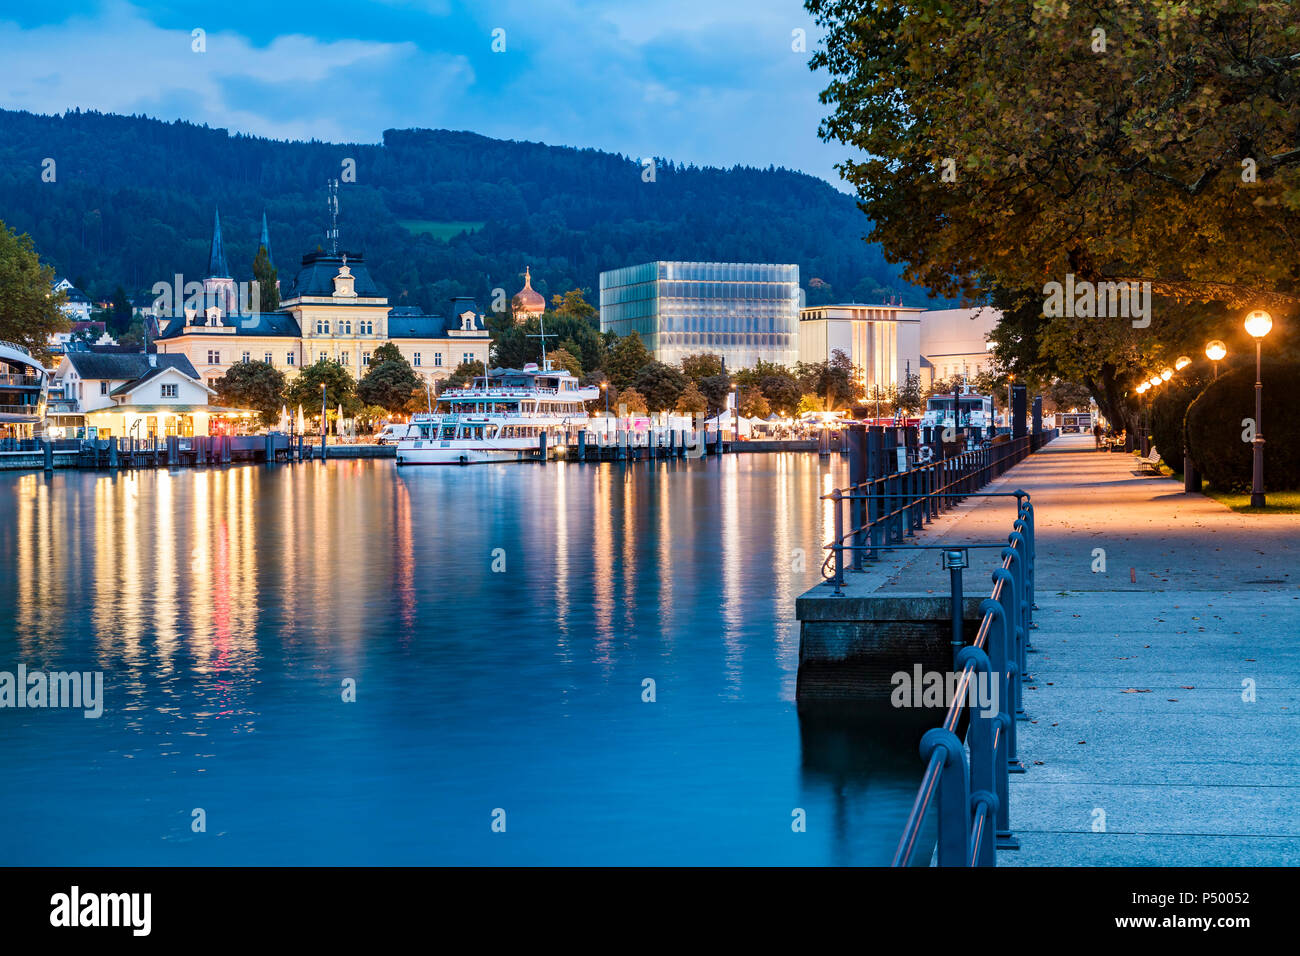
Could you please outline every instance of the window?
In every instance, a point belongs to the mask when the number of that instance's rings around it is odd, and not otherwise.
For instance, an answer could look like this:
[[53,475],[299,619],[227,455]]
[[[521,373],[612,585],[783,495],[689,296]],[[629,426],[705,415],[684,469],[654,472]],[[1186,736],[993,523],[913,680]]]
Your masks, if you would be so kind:
[[352,325],[351,321],[340,321],[339,326],[339,332],[342,334],[351,334],[352,330]]
[[327,320],[317,320],[316,325],[316,330],[317,334],[323,334],[327,335],[330,334],[330,322]]
[[417,367],[421,366],[421,352],[413,352],[413,366]]
[[294,366],[296,361],[296,357],[294,352],[291,351],[286,353],[286,364],[289,366]]
[[370,364],[371,354],[370,352],[362,352],[362,365],[367,366]]
[[220,350],[208,350],[207,359],[208,364],[220,364]]
[[474,355],[472,352],[468,352],[462,354],[462,363],[468,363],[474,361]]
[[344,351],[346,352],[341,353],[339,357],[340,364],[344,366],[350,366],[350,352]]
[[373,321],[367,320],[359,321],[359,333],[367,335],[373,334]]
[[268,365],[273,364],[273,356],[271,352],[265,352],[263,361]]
[[434,365],[437,367],[441,367],[443,364],[443,354],[440,352],[434,352]]
[[163,383],[161,386],[161,398],[178,398],[178,384],[174,383]]
[[109,391],[108,384],[110,384],[106,381],[100,380],[100,395],[107,395]]
[[251,353],[247,350],[242,352],[242,356],[241,361],[246,363],[251,361]]

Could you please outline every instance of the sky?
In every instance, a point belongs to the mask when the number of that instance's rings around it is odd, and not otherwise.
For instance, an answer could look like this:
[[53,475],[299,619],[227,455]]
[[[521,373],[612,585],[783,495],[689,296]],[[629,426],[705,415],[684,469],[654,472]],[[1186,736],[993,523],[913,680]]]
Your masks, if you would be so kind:
[[637,158],[655,156],[702,165],[773,165],[802,170],[844,188],[833,166],[848,153],[816,137],[825,109],[816,99],[827,78],[807,68],[820,33],[798,0],[358,0],[348,3],[283,0],[130,3],[125,0],[49,0],[23,4],[9,0],[0,11],[0,107],[55,114],[74,107],[192,122],[281,139],[377,143],[384,129],[417,127],[468,130],[494,137],[600,149]]

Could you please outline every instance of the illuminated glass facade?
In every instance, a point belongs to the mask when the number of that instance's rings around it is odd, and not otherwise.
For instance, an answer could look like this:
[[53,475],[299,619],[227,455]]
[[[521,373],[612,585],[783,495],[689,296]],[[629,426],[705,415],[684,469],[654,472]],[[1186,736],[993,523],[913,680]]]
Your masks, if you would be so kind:
[[675,365],[684,355],[707,352],[723,355],[729,370],[754,366],[759,359],[791,366],[798,360],[799,266],[790,264],[770,264],[658,261],[600,273],[600,329],[623,335],[636,331],[658,360]]

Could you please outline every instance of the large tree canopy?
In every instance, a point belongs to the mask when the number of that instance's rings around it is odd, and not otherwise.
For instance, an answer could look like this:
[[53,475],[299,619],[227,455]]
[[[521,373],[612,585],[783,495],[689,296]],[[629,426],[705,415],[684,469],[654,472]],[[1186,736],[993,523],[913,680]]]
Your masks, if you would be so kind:
[[52,268],[41,263],[29,236],[16,234],[0,221],[0,339],[23,345],[42,361],[48,357],[48,338],[50,334],[67,330],[71,325],[60,309],[64,299],[63,293],[52,294],[52,286],[55,276]]
[[890,259],[907,262],[906,276],[945,296],[977,296],[982,277],[1019,289],[1033,289],[1071,273],[1087,280],[1151,280],[1157,293],[1183,300],[1220,300],[1234,306],[1292,302],[1300,260],[1300,22],[1286,0],[1198,0],[1190,2],[1079,0],[991,3],[980,0],[808,0],[807,6],[829,35],[811,63],[832,76],[822,101],[835,106],[821,134],[861,149],[865,158],[842,166]]

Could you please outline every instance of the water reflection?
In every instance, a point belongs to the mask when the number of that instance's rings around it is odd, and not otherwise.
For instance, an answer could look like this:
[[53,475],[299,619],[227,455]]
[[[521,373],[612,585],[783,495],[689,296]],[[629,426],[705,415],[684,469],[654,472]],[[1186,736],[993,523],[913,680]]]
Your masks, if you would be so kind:
[[[5,477],[10,493],[0,497],[0,596],[14,612],[0,622],[0,670],[16,664],[105,671],[106,713],[96,722],[71,714],[0,710],[0,762],[12,769],[0,811],[26,823],[0,834],[0,860],[55,863],[561,862],[566,863],[842,863],[886,860],[897,835],[881,806],[917,774],[912,749],[895,765],[875,740],[798,719],[792,700],[798,648],[793,600],[815,580],[826,517],[817,495],[839,475],[840,461],[790,455],[620,466],[564,464],[397,470],[391,462],[359,461],[129,473]],[[509,842],[487,840],[479,817],[495,806],[510,806],[520,830]],[[218,808],[224,839],[194,840],[187,815],[193,806]],[[797,805],[810,811],[807,838],[790,839],[790,812]],[[658,687],[654,705],[641,701],[646,677]],[[343,703],[340,687],[355,680],[356,703]],[[109,834],[93,823],[106,817],[121,821]]]

